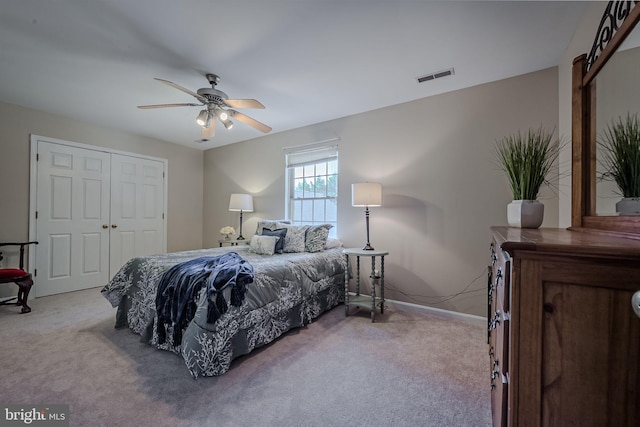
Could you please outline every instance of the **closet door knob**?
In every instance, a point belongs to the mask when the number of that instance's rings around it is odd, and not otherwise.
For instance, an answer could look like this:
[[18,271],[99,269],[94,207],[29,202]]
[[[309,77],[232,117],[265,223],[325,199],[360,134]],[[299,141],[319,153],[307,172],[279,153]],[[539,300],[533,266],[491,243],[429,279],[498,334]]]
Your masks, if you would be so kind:
[[631,301],[634,312],[639,318],[640,316],[640,291],[638,291],[633,294]]
[[108,224],[103,224],[102,227],[103,229],[107,229],[108,228]]
[[116,224],[112,224],[111,227],[115,229],[116,227],[117,229],[117,225]]

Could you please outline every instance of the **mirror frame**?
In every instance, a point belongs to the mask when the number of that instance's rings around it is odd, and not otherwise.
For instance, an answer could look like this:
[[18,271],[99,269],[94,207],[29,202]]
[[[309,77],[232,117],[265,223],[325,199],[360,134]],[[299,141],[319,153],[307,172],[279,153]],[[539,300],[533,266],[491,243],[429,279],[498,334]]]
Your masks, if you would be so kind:
[[640,216],[597,216],[596,210],[596,76],[631,32],[640,20],[640,1],[610,1],[604,13],[590,55],[584,54],[574,58],[572,72],[572,185],[571,230],[582,231],[597,231],[603,233],[640,239]]

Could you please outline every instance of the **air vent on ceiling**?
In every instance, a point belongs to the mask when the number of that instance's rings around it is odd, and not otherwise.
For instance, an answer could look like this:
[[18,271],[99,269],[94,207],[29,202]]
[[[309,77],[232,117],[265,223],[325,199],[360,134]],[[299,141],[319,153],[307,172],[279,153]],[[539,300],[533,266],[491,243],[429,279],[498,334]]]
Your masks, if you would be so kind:
[[416,79],[418,83],[421,83],[444,77],[453,75],[454,73],[454,67],[449,69],[430,74],[418,77]]

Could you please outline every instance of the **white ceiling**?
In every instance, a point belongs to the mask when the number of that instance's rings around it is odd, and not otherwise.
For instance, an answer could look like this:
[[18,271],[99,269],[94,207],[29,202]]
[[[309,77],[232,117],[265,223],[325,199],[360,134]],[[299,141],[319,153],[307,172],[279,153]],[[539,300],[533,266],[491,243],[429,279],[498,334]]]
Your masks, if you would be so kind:
[[[264,134],[240,122],[228,131],[220,125],[211,143],[195,143],[201,134],[195,120],[199,107],[141,110],[135,107],[145,104],[195,102],[193,97],[152,79],[158,76],[195,91],[208,85],[204,75],[212,72],[222,77],[218,88],[233,98],[255,98],[264,103],[266,110],[240,110],[271,127],[275,133],[558,65],[560,59],[586,7],[587,2],[518,2],[382,0],[8,0],[0,9],[0,100],[69,117],[115,129],[203,149],[259,137]],[[455,75],[418,85],[416,77],[454,67]]]

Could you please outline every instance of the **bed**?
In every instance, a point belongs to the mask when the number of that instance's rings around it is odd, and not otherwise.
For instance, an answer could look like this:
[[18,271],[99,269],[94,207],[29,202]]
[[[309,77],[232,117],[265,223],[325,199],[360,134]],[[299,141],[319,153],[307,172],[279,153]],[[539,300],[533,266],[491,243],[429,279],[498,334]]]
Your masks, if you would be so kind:
[[[344,301],[344,285],[346,262],[339,243],[322,244],[322,250],[287,252],[282,251],[263,254],[264,245],[254,244],[255,236],[250,245],[245,245],[189,251],[134,258],[128,261],[101,291],[104,297],[117,309],[115,325],[117,329],[127,327],[141,336],[141,341],[160,349],[181,355],[192,377],[221,375],[228,371],[233,359],[271,342],[289,330],[309,323],[326,311]],[[244,287],[242,302],[236,305],[229,304],[216,320],[210,322],[210,307],[213,303],[204,286],[195,296],[193,316],[179,333],[174,333],[173,326],[160,320],[156,308],[159,285],[165,273],[178,265],[205,258],[215,259],[232,252],[251,267],[253,280]],[[270,245],[273,240],[286,241],[278,237],[259,237]],[[220,292],[229,302],[232,289],[228,288]]]

